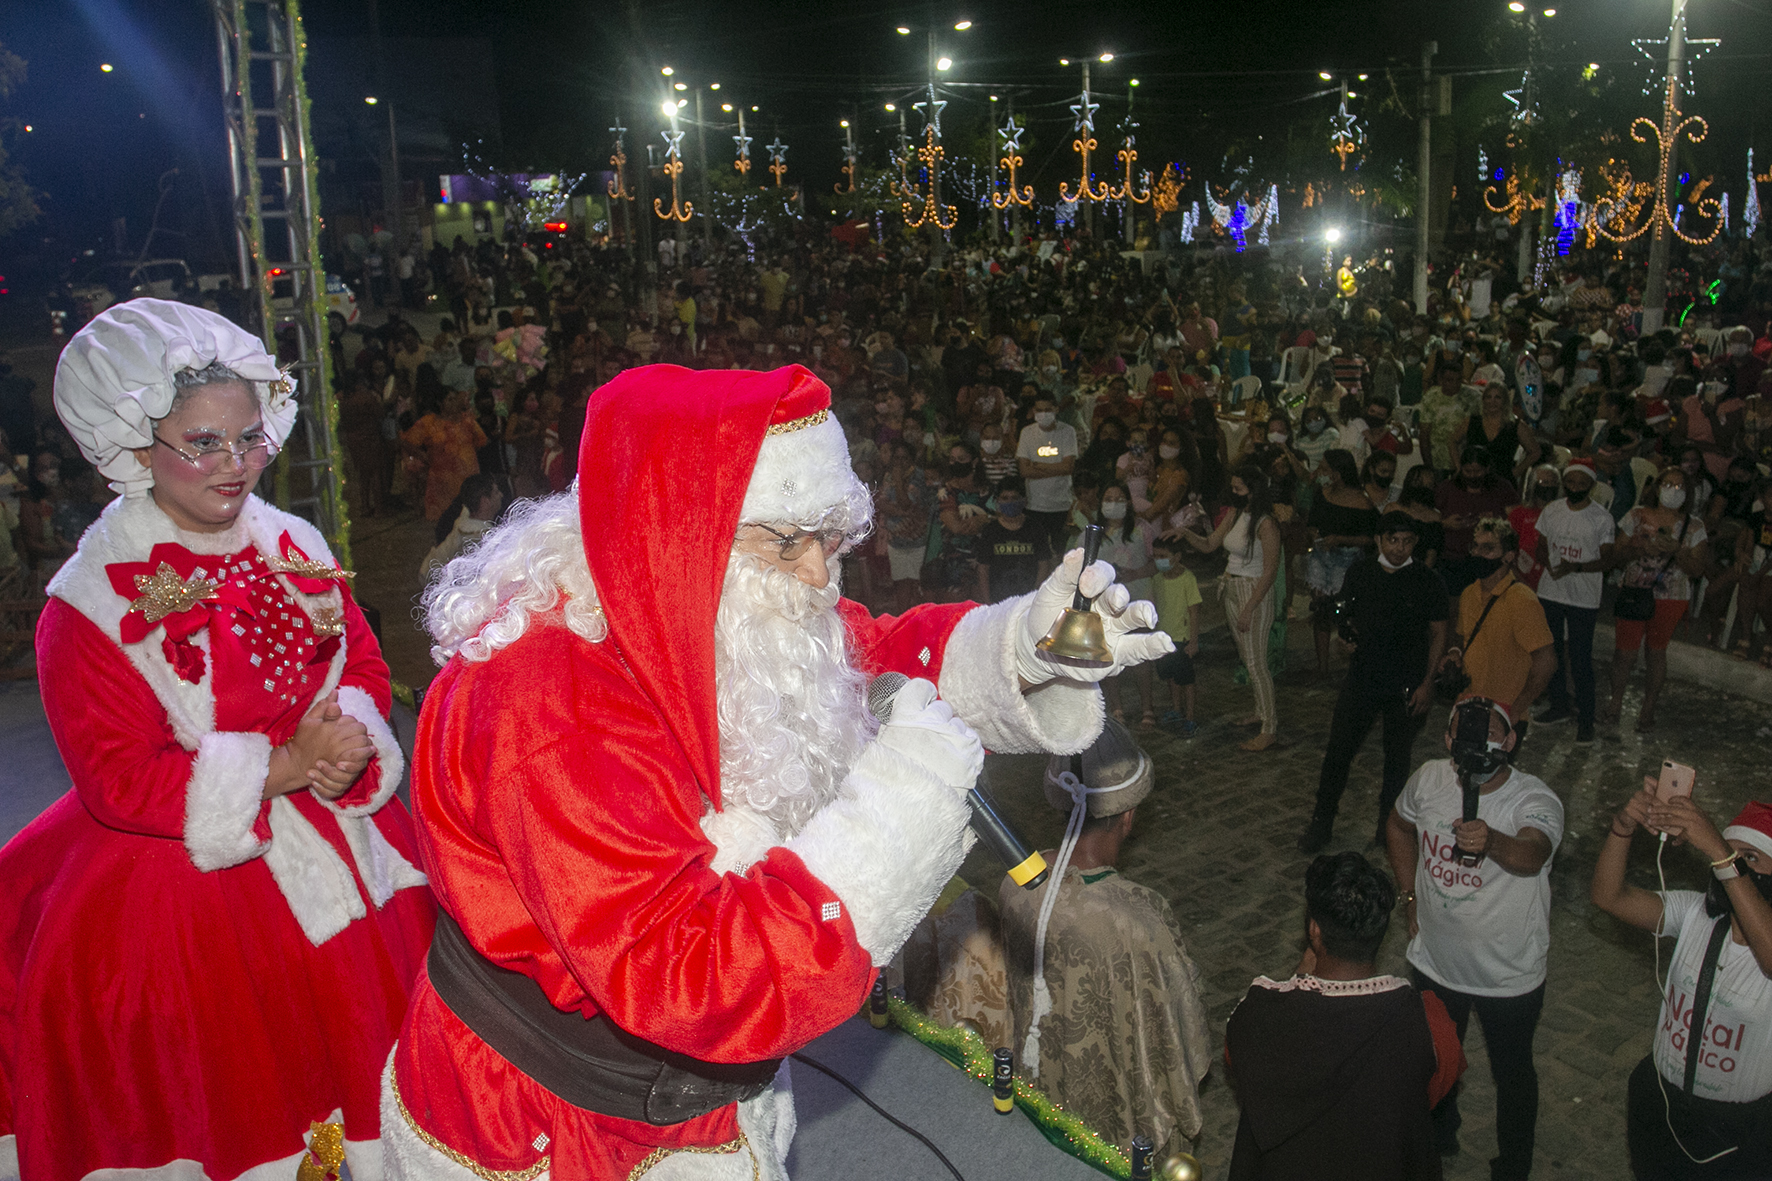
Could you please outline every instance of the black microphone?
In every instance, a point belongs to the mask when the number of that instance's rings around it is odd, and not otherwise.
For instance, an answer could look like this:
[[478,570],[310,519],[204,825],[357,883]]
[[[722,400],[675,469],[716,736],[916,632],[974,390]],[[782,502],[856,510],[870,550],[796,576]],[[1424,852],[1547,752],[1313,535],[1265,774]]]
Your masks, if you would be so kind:
[[[1029,850],[1025,842],[997,812],[993,804],[975,785],[968,790],[966,798],[972,813],[971,824],[979,836],[1008,867],[1011,880],[1026,889],[1037,888],[1050,873],[1041,853]],[[885,672],[873,678],[868,685],[868,709],[882,724],[890,721],[894,696],[910,678],[897,672]]]
[[[1469,822],[1477,819],[1480,800],[1480,785],[1473,773],[1459,771],[1458,777],[1462,792],[1462,821]],[[1472,866],[1480,863],[1483,858],[1479,854],[1459,850],[1454,858],[1461,865]]]

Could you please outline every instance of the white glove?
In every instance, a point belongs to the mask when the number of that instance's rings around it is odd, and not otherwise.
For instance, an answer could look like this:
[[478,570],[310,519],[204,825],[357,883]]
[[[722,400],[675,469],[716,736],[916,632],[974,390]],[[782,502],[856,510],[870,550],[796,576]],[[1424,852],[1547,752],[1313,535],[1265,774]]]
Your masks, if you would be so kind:
[[926,679],[909,679],[891,698],[890,722],[883,724],[875,741],[934,777],[939,782],[962,793],[973,787],[983,769],[983,747],[979,737],[968,724],[955,716],[949,704],[936,698],[936,686]]
[[[1018,675],[1032,686],[1060,677],[1081,681],[1096,682],[1123,672],[1128,668],[1174,651],[1174,641],[1164,632],[1130,635],[1135,629],[1157,627],[1158,617],[1154,605],[1148,601],[1131,601],[1129,591],[1115,583],[1112,564],[1102,560],[1082,569],[1082,549],[1071,550],[1035,594],[1016,640],[1016,663]],[[1102,617],[1104,634],[1113,663],[1104,667],[1083,667],[1055,660],[1035,648],[1064,610],[1070,607],[1080,584],[1083,593],[1093,599],[1092,610]]]

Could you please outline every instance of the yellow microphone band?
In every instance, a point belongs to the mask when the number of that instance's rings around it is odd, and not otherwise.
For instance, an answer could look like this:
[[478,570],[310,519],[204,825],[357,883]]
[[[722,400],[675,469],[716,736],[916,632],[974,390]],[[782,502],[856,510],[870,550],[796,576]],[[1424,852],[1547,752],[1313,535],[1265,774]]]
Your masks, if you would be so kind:
[[1020,864],[1009,869],[1007,874],[1017,886],[1023,886],[1048,868],[1041,853],[1036,851]]
[[1013,1097],[1005,1098],[993,1095],[993,1105],[996,1111],[1000,1114],[1008,1114],[1014,1109],[1014,1102]]

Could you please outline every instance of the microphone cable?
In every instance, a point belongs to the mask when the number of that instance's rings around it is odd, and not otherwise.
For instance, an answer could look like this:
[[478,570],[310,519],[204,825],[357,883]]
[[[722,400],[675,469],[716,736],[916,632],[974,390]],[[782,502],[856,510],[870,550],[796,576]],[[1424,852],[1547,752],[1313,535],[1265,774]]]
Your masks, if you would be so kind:
[[853,1083],[834,1070],[800,1052],[790,1054],[791,1059],[809,1066],[832,1079],[847,1089],[885,1119],[925,1145],[957,1181],[965,1181],[964,1177],[947,1156],[926,1136],[882,1108]]

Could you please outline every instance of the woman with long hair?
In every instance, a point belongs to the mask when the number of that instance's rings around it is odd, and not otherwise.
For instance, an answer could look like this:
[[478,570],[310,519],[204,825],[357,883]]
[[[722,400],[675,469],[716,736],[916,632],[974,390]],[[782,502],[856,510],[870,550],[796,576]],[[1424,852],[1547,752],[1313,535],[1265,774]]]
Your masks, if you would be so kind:
[[1238,725],[1260,724],[1260,732],[1239,746],[1250,753],[1270,749],[1278,740],[1274,686],[1267,659],[1268,636],[1275,612],[1274,586],[1279,570],[1282,543],[1271,505],[1269,481],[1259,467],[1246,464],[1235,471],[1229,481],[1229,504],[1211,534],[1204,537],[1185,529],[1178,535],[1198,552],[1209,553],[1223,547],[1228,561],[1220,585],[1226,619],[1255,696],[1256,714],[1237,720]]
[[1611,699],[1598,720],[1609,725],[1619,721],[1625,691],[1640,647],[1646,650],[1646,685],[1635,728],[1641,734],[1654,726],[1656,704],[1667,673],[1666,649],[1679,622],[1685,617],[1692,595],[1692,579],[1704,575],[1704,563],[1698,548],[1707,540],[1706,528],[1693,503],[1693,477],[1680,467],[1668,467],[1644,486],[1641,499],[1619,522],[1617,540],[1601,552],[1607,565],[1624,565],[1621,585],[1626,588],[1651,588],[1654,601],[1653,617],[1644,621],[1616,619]]
[[[1098,557],[1113,564],[1117,581],[1125,585],[1134,600],[1151,598],[1152,578],[1156,572],[1153,547],[1157,531],[1135,512],[1132,494],[1124,482],[1113,482],[1102,488],[1099,509],[1094,522],[1105,530]],[[1141,729],[1154,729],[1157,719],[1154,694],[1154,665],[1147,663],[1133,667],[1131,673],[1144,710]],[[1104,679],[1102,686],[1106,702],[1116,719],[1125,721],[1119,690],[1120,675]]]

